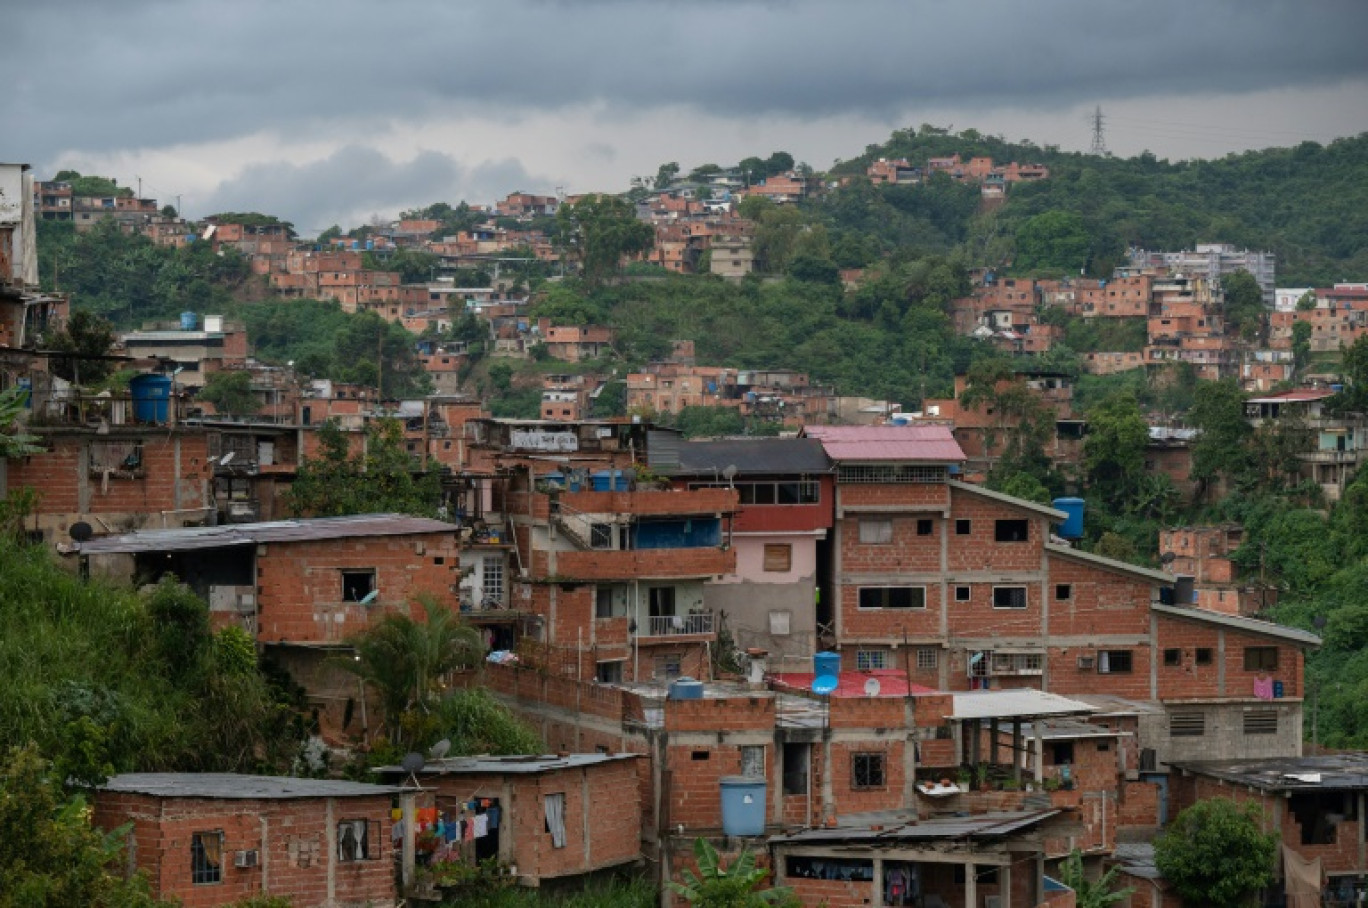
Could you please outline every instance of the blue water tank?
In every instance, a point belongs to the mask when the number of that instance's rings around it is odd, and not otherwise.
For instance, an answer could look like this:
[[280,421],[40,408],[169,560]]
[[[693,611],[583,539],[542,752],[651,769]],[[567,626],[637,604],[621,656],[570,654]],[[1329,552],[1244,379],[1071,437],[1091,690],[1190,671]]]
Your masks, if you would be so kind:
[[817,678],[826,677],[837,678],[839,675],[841,658],[839,652],[828,651],[814,653],[814,673]]
[[672,700],[702,700],[704,695],[704,686],[702,682],[687,676],[681,676],[671,683],[668,690],[668,698]]
[[1058,528],[1058,535],[1066,539],[1082,539],[1085,501],[1079,498],[1064,497],[1054,499],[1052,503],[1055,509],[1065,512],[1067,516]]
[[185,311],[180,314],[180,325],[182,330],[188,331],[192,331],[196,329],[198,322],[196,313],[192,311]]
[[147,423],[167,423],[168,408],[172,383],[172,378],[163,375],[145,374],[134,377],[130,382],[130,391],[132,398],[135,421]]
[[628,491],[628,478],[624,470],[618,469],[614,470],[607,470],[597,471],[591,475],[592,489],[596,492]]
[[728,836],[759,836],[765,832],[766,783],[765,779],[745,776],[727,776],[720,779],[720,789],[723,833]]

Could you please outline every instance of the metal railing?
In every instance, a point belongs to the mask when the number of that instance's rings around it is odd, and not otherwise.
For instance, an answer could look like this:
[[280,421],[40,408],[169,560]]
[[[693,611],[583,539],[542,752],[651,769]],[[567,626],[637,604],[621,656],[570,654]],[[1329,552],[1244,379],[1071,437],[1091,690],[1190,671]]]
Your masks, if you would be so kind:
[[646,635],[655,637],[713,633],[713,615],[709,613],[692,613],[692,614],[668,616],[651,616],[648,620]]

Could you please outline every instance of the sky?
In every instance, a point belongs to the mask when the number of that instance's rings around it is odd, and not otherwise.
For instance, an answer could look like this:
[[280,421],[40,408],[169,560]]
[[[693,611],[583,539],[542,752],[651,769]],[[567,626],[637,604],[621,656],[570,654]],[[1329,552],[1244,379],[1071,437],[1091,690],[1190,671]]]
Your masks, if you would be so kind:
[[289,219],[307,237],[337,222],[346,229],[436,201],[490,203],[510,192],[624,191],[633,176],[653,176],[662,162],[727,164],[782,149],[819,170],[887,139],[892,130],[928,124],[1085,151],[1092,145],[1091,112],[1102,108],[1107,149],[1123,156],[1147,150],[1170,160],[1217,157],[1245,150],[1368,133],[1368,0],[975,0],[388,0],[0,0],[0,160],[30,162],[41,180],[63,169],[110,176],[195,218],[224,210],[257,210]]

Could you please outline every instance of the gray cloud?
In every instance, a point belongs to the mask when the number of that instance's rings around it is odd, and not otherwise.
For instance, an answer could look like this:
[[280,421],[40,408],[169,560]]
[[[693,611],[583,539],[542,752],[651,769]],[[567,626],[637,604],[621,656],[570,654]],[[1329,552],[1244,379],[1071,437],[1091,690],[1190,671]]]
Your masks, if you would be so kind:
[[358,130],[455,114],[510,119],[576,104],[598,103],[629,113],[674,103],[734,118],[773,116],[817,117],[846,112],[882,117],[907,108],[1060,110],[1079,103],[1175,94],[1244,92],[1329,85],[1366,76],[1362,45],[1368,33],[1368,5],[1359,0],[1155,0],[1126,4],[1078,0],[981,0],[977,4],[867,0],[858,3],[740,0],[682,7],[669,2],[546,2],[373,4],[370,0],[193,2],[122,0],[118,3],[31,3],[5,14],[12,31],[0,67],[10,91],[0,94],[0,123],[23,124],[24,156],[40,165],[63,152],[96,152],[222,140],[268,130],[292,140],[356,142]]
[[203,214],[224,211],[264,211],[292,221],[305,237],[336,223],[348,228],[366,222],[374,213],[391,218],[402,208],[417,207],[437,201],[492,199],[516,186],[532,191],[546,189],[544,182],[531,178],[519,162],[512,160],[491,161],[468,168],[444,153],[423,151],[407,163],[396,162],[371,148],[348,144],[322,160],[300,165],[283,162],[255,163],[218,187],[203,204]]

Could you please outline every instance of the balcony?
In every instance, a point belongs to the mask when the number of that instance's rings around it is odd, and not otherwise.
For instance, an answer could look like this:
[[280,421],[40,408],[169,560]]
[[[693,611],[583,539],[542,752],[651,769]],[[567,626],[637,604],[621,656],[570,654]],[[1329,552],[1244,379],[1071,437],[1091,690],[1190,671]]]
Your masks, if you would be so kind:
[[556,554],[555,578],[558,582],[704,578],[735,573],[736,551],[714,547],[619,550],[562,551]]
[[641,636],[646,637],[671,637],[695,635],[711,635],[714,631],[713,615],[709,613],[692,613],[684,615],[664,616],[653,616],[648,619],[648,623]]

